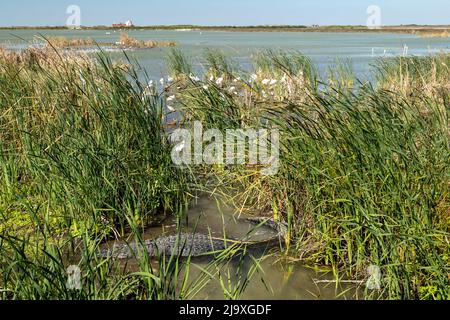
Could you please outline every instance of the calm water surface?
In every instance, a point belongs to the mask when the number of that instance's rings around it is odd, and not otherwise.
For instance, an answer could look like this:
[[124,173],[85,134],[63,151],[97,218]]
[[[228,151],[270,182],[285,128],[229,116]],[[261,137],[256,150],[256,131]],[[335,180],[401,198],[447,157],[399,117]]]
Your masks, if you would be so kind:
[[[395,56],[403,54],[404,46],[408,46],[408,54],[417,55],[423,55],[439,52],[450,52],[450,38],[421,38],[417,36],[405,34],[325,33],[268,32],[237,32],[203,31],[195,30],[183,31],[128,30],[129,35],[140,40],[176,41],[185,54],[192,57],[199,57],[207,49],[219,49],[231,57],[244,68],[249,68],[252,54],[265,49],[279,49],[299,51],[309,56],[323,73],[338,60],[351,59],[355,73],[360,77],[366,76],[370,69],[370,65],[376,59],[383,56]],[[100,43],[110,43],[119,41],[120,31],[92,30],[0,30],[0,44],[13,48],[22,48],[37,35],[50,36],[63,36],[69,38],[82,38],[89,37]],[[128,52],[131,57],[139,62],[147,71],[151,78],[158,79],[166,74],[165,59],[168,48],[153,48]],[[123,53],[112,53],[116,57],[120,57]],[[201,61],[194,59],[198,68]]]
[[[189,284],[194,283],[202,274],[202,269],[207,268],[210,273],[214,274],[213,278],[194,298],[199,299],[225,299],[218,275],[219,269],[226,282],[230,279],[231,287],[236,286],[238,282],[236,274],[246,275],[256,260],[260,263],[261,270],[249,278],[249,283],[241,298],[256,300],[278,299],[289,300],[344,299],[358,299],[363,297],[363,287],[353,284],[341,284],[337,286],[331,273],[322,272],[306,267],[301,262],[286,262],[279,249],[274,248],[266,250],[250,250],[248,255],[241,259],[237,257],[228,263],[211,263],[210,258],[193,258],[191,264],[189,272]],[[225,205],[205,196],[200,198],[187,212],[187,220],[182,227],[184,232],[194,232],[221,238],[226,234],[226,238],[242,239],[250,235],[250,240],[255,241],[268,239],[276,235],[272,229],[263,227],[256,228],[244,221],[245,216],[238,213]],[[147,229],[143,237],[144,240],[151,239],[164,235],[177,234],[176,218],[169,218],[161,226]],[[130,272],[138,270],[137,261],[127,261],[127,267]]]

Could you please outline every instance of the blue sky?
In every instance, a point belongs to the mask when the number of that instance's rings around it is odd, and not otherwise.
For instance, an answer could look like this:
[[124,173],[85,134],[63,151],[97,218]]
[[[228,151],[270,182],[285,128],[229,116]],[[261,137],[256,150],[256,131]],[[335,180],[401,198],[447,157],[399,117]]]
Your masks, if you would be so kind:
[[82,25],[109,25],[113,23],[130,19],[137,25],[182,24],[217,25],[302,24],[306,25],[315,24],[325,25],[338,24],[365,24],[367,19],[366,9],[370,5],[378,5],[382,11],[382,25],[403,24],[450,24],[450,0],[315,0],[311,1],[295,0],[161,0],[96,0],[47,0],[43,1],[25,0],[1,0],[0,9],[0,26],[25,25],[64,25],[67,19],[66,8],[73,3],[81,8],[81,19]]

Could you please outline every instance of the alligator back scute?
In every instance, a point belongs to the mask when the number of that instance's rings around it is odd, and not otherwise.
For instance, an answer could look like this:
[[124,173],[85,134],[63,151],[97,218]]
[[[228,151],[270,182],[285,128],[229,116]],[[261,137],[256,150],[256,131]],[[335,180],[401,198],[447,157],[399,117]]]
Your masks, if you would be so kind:
[[[112,257],[120,259],[128,259],[136,256],[145,251],[151,258],[160,255],[176,255],[184,257],[190,256],[195,257],[207,255],[226,249],[228,243],[246,244],[246,242],[230,239],[224,239],[212,238],[211,236],[202,234],[193,234],[179,233],[181,234],[160,237],[152,240],[148,240],[144,241],[144,247],[140,244],[136,245],[136,243],[132,242],[128,244],[115,244],[110,248],[102,250],[100,254],[103,257]],[[283,223],[277,222],[269,218],[251,218],[246,221],[255,224],[260,224],[265,225],[277,232],[277,236],[271,238],[266,240],[253,243],[247,242],[247,244],[256,245],[260,245],[269,244],[277,242],[280,238],[285,236],[288,227]]]

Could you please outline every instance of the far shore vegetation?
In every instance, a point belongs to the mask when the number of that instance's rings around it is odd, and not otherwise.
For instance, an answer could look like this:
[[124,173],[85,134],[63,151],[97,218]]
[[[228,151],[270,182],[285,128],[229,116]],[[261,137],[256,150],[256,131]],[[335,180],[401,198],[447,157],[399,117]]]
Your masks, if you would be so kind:
[[433,31],[419,31],[417,34],[422,37],[429,38],[450,38],[450,30],[435,30]]
[[52,36],[41,39],[47,41],[49,46],[53,46],[57,48],[76,48],[97,46],[106,46],[124,48],[147,49],[159,47],[173,47],[177,46],[177,43],[173,41],[165,41],[143,40],[138,40],[130,36],[126,33],[122,31],[118,42],[97,42],[91,38],[73,38],[73,39],[62,36]]
[[[421,36],[432,37],[447,37],[450,31],[450,25],[418,25],[413,24],[409,25],[382,26],[382,27],[373,29],[362,25],[332,25],[324,26],[314,25],[310,26],[302,25],[266,25],[244,26],[215,26],[193,25],[166,25],[138,26],[118,28],[110,26],[81,26],[80,29],[87,30],[176,30],[185,29],[209,31],[224,31],[237,32],[241,31],[250,32],[357,32],[380,33],[396,33],[417,34]],[[12,26],[8,27],[0,27],[0,29],[9,30],[32,30],[36,29],[41,30],[63,30],[68,28],[65,26]]]

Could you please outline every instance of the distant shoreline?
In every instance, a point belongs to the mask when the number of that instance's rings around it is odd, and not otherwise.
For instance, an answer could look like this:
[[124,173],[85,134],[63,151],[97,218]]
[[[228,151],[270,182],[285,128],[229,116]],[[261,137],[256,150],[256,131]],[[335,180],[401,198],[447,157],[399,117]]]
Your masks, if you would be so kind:
[[[376,29],[371,29],[365,26],[319,26],[315,27],[307,26],[233,26],[208,26],[186,25],[173,25],[169,26],[158,25],[154,26],[136,26],[124,28],[115,28],[111,26],[95,26],[81,27],[80,30],[183,30],[214,31],[237,32],[347,32],[370,33],[394,33],[417,34],[432,34],[438,31],[445,32],[450,32],[450,25],[412,25],[390,26],[386,26]],[[69,29],[65,26],[13,26],[9,27],[0,27],[0,30],[64,30]]]

